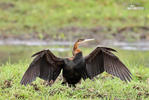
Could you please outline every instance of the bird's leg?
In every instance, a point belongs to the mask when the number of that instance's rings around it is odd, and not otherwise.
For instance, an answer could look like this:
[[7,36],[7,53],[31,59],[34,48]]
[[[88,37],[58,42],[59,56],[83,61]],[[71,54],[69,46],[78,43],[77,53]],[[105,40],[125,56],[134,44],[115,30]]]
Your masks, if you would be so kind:
[[64,86],[65,86],[67,82],[62,81],[64,82],[60,83]]
[[60,84],[65,85],[66,85],[67,82],[65,78],[63,76],[63,82]]
[[68,84],[69,87],[73,87],[76,88],[75,84]]
[[72,85],[70,84],[67,85],[70,87],[72,87]]
[[75,88],[76,88],[76,85],[74,84],[71,85]]

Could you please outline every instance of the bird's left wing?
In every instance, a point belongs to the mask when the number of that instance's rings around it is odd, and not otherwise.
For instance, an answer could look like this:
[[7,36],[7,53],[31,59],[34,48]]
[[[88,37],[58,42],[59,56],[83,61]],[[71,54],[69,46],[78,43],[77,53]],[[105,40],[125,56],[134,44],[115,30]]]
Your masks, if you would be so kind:
[[54,81],[55,81],[58,76],[60,73],[64,63],[63,59],[61,58],[56,57],[50,50],[45,50],[38,52],[32,56],[32,57],[36,56],[25,73],[21,81],[22,82],[20,83],[25,85],[30,83],[36,79],[36,77],[40,77],[40,78],[50,82],[51,80]]
[[113,54],[112,51],[116,51],[115,52],[117,51],[111,48],[103,47],[97,47],[96,49],[92,51],[89,55],[85,57],[85,60],[87,72],[89,76],[89,78],[92,78],[97,75],[105,71],[108,73],[120,78],[121,80],[128,81],[126,80],[130,81],[132,78],[131,79],[131,74],[127,67],[120,61],[118,57]]

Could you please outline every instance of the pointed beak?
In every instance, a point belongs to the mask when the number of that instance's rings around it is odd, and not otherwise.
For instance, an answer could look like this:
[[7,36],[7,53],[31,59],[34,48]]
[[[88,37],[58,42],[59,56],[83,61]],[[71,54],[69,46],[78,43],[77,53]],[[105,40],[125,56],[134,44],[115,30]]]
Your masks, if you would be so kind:
[[96,39],[86,39],[82,41],[81,40],[80,44],[84,43],[95,40]]

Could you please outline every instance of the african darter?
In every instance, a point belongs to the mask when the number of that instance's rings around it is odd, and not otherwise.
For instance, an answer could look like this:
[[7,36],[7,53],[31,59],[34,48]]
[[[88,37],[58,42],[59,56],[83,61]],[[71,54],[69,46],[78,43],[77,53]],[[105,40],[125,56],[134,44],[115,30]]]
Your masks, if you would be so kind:
[[68,83],[69,86],[75,86],[81,79],[85,79],[84,80],[88,78],[91,79],[98,75],[99,74],[103,73],[105,71],[110,74],[117,77],[126,82],[131,80],[132,79],[131,76],[132,75],[126,66],[120,61],[118,57],[113,54],[112,52],[117,52],[114,49],[106,47],[97,47],[87,56],[83,57],[83,53],[82,52],[78,47],[79,45],[88,41],[95,40],[93,39],[80,39],[76,41],[73,48],[73,56],[69,58],[61,58],[57,57],[49,50],[43,50],[34,54],[32,57],[36,56],[25,73],[21,81],[21,84],[26,85],[30,83],[36,79],[36,77],[38,77],[42,79],[47,81],[50,84],[54,82],[59,75],[61,71],[62,70],[63,70],[62,75],[64,80],[63,80],[62,84],[64,84]]

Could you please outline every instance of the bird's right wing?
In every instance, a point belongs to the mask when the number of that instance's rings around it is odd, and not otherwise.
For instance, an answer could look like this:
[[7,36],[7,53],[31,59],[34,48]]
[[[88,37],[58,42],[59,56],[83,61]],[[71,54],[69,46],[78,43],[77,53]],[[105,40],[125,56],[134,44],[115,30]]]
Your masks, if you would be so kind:
[[89,78],[92,78],[101,73],[105,71],[108,73],[120,78],[121,80],[128,81],[126,80],[130,81],[132,78],[131,79],[131,74],[127,67],[120,61],[118,57],[114,55],[111,51],[117,51],[111,48],[103,47],[97,47],[96,49],[92,51],[89,55],[85,57],[86,66],[87,72],[89,76]]
[[60,73],[64,63],[63,59],[61,58],[56,57],[50,50],[45,50],[38,52],[31,57],[36,56],[35,59],[34,59],[25,73],[21,81],[21,84],[25,85],[30,83],[36,79],[36,77],[40,77],[40,78],[50,82],[51,80],[53,81],[57,80],[56,79]]

